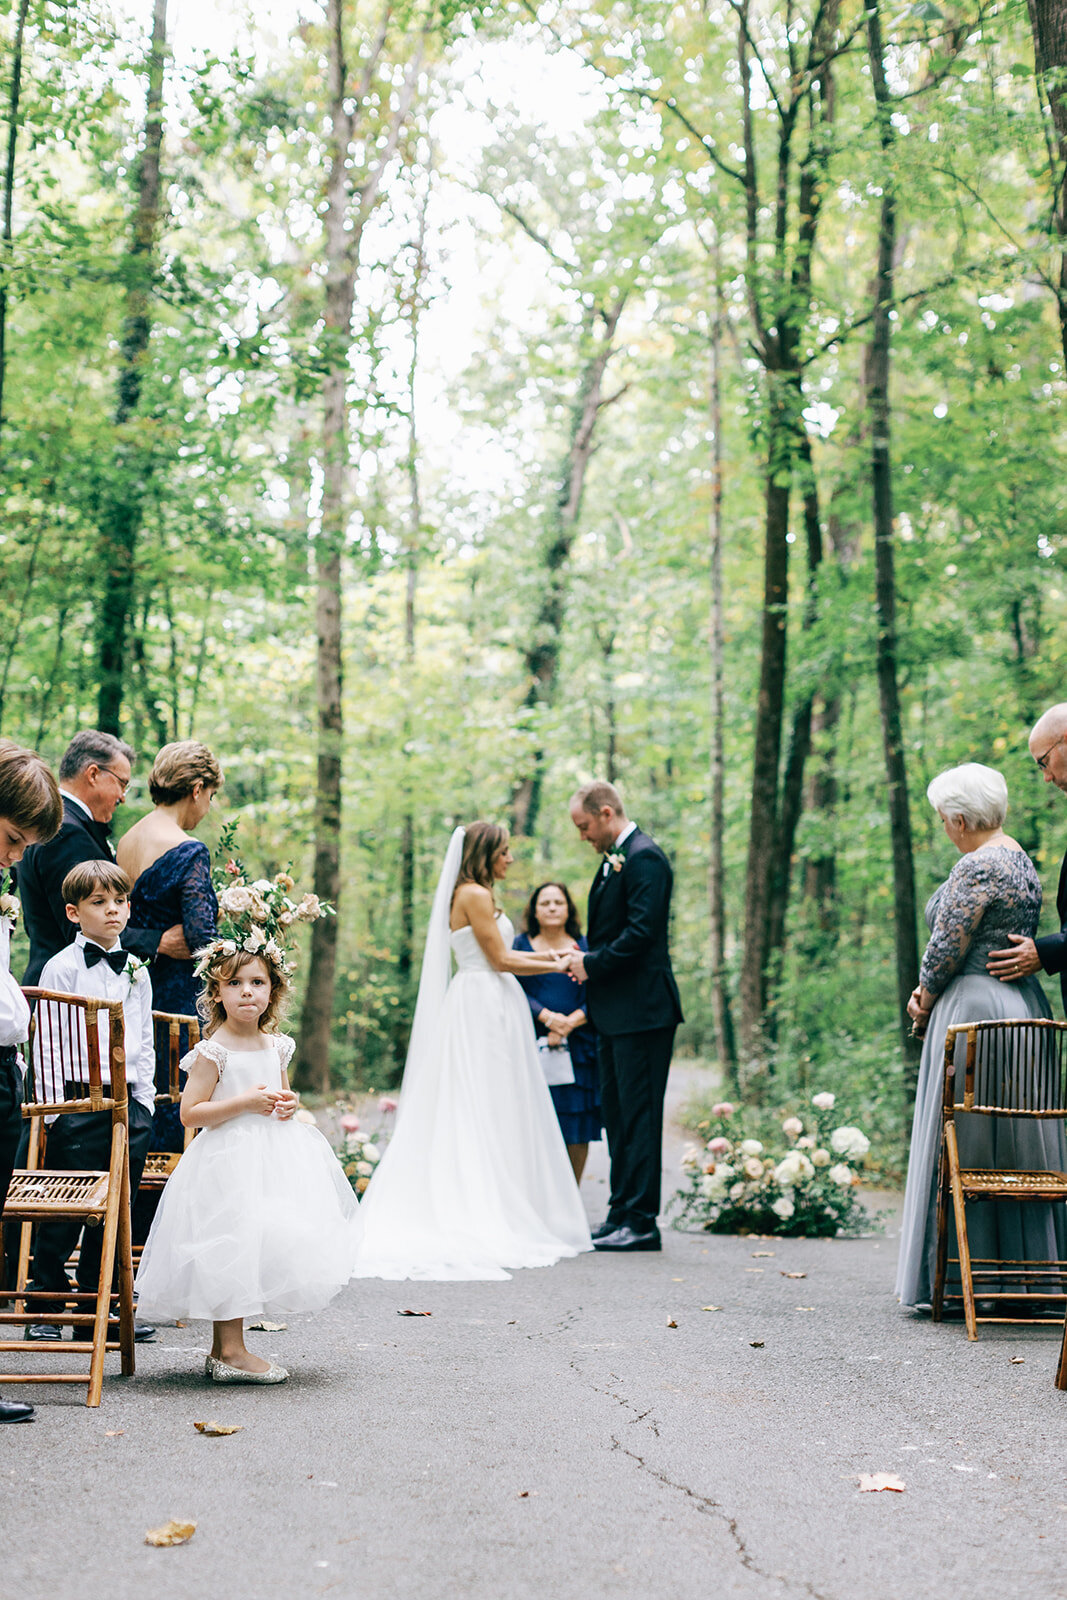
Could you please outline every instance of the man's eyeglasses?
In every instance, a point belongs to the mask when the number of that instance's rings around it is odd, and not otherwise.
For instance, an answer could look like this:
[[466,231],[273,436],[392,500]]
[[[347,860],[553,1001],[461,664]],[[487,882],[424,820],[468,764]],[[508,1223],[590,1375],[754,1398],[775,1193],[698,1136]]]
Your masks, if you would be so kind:
[[109,767],[103,767],[99,770],[106,772],[114,778],[119,787],[121,796],[125,797],[130,786],[131,778],[124,779],[113,769]]
[[1061,735],[1046,751],[1042,756],[1034,758],[1038,767],[1043,773],[1047,771],[1047,763],[1053,752],[1064,740],[1067,735]]

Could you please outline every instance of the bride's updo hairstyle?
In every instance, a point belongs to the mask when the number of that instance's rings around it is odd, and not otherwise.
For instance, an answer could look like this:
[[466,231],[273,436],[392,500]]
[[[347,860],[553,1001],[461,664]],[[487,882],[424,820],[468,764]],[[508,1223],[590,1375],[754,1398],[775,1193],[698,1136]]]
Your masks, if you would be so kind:
[[493,862],[499,851],[507,846],[509,839],[508,830],[503,826],[482,821],[476,821],[466,827],[462,857],[456,884],[457,889],[465,883],[474,883],[486,888],[493,894],[495,887],[495,879],[493,873]]
[[967,763],[941,773],[932,780],[927,789],[927,797],[932,806],[945,818],[960,816],[970,831],[991,831],[1003,826],[1008,810],[1008,791],[1005,779],[999,771],[978,763]]
[[222,984],[237,976],[251,961],[260,961],[266,969],[272,984],[269,1004],[259,1019],[259,1031],[270,1034],[277,1033],[280,1023],[284,1021],[284,1014],[291,988],[290,980],[282,965],[263,953],[251,953],[244,950],[234,950],[230,941],[220,941],[220,946],[216,952],[210,952],[201,972],[205,987],[197,1002],[197,1009],[204,1022],[205,1037],[214,1034],[227,1020],[221,997]]

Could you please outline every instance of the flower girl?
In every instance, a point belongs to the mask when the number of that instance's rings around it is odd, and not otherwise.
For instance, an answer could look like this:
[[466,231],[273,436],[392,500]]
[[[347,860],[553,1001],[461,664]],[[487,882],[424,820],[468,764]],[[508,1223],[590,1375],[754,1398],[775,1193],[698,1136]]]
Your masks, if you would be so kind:
[[274,940],[254,936],[243,943],[259,945],[256,954],[228,939],[217,940],[201,954],[198,970],[207,985],[199,1004],[206,1023],[205,1037],[181,1064],[190,1072],[180,1101],[183,1125],[200,1129],[167,1182],[136,1279],[141,1314],[178,1319],[212,1319],[215,1331],[204,1374],[215,1382],[273,1384],[285,1381],[288,1371],[247,1351],[242,1320],[249,1316],[316,1311],[328,1303],[351,1278],[360,1226],[356,1199],[327,1140],[317,1129],[294,1119],[298,1099],[289,1087],[287,1068],[295,1047],[292,1039],[275,1031],[290,981],[282,950]]

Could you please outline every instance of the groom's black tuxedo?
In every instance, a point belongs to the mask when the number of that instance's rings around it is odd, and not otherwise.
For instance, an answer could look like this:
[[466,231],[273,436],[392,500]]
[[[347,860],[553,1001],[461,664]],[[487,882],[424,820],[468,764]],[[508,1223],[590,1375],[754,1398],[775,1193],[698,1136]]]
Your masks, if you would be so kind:
[[1057,913],[1061,922],[1060,931],[1034,940],[1043,970],[1050,974],[1059,974],[1064,1013],[1067,1014],[1067,854],[1061,865],[1057,895]]
[[598,1035],[602,1109],[611,1158],[611,1197],[607,1220],[645,1235],[655,1229],[660,1200],[663,1102],[675,1030],[683,1018],[668,949],[669,915],[673,876],[667,856],[651,838],[636,829],[618,850],[626,859],[619,870],[602,864],[590,888],[589,899],[586,1007]]
[[[30,958],[22,982],[29,986],[37,984],[46,961],[73,941],[78,927],[67,918],[61,890],[65,875],[75,866],[87,860],[114,860],[108,825],[96,821],[64,795],[64,819],[58,833],[50,841],[28,847],[16,870],[16,880],[30,946]],[[163,930],[125,928],[122,937],[122,946],[144,960],[155,956]]]

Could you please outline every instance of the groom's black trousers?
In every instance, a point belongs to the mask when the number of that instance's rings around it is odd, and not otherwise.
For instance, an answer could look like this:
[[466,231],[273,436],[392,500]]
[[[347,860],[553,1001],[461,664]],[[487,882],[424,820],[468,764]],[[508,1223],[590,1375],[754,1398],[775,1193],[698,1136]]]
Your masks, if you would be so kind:
[[663,1104],[676,1027],[670,1027],[611,1036],[599,1034],[598,1047],[602,1114],[610,1152],[610,1200],[608,1219],[619,1226],[627,1225],[640,1234],[654,1230],[660,1206]]

